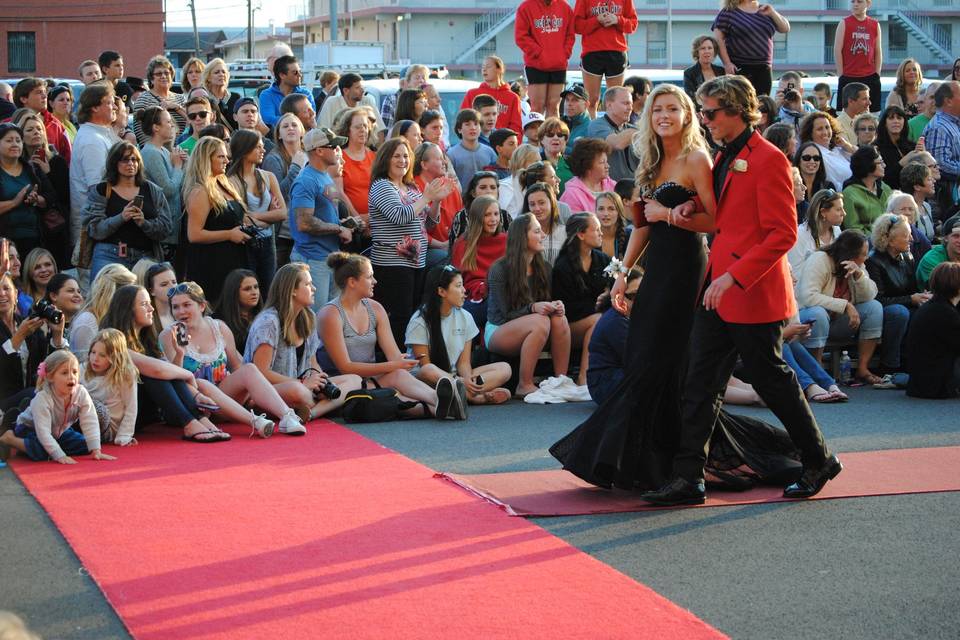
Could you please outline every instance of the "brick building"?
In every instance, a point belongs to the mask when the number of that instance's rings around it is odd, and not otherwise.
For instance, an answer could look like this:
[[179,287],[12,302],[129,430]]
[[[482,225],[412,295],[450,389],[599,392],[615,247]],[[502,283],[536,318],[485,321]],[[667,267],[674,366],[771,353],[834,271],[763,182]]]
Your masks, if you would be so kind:
[[149,58],[163,51],[163,0],[32,0],[28,2],[0,2],[0,77],[19,77],[33,75],[52,77],[76,78],[78,64],[88,58],[95,59],[102,50],[113,49],[122,53],[129,75],[142,76]]

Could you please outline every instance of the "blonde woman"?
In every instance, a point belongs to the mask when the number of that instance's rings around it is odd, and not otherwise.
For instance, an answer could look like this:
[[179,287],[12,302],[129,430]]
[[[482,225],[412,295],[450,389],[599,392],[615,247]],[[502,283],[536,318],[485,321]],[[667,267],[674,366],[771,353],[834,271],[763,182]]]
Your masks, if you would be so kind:
[[[234,115],[234,106],[241,97],[239,93],[229,91],[229,84],[230,74],[226,63],[220,58],[215,58],[209,61],[203,69],[200,80],[201,86],[206,89],[210,99],[218,110],[219,114],[218,120],[226,124],[234,131],[238,128]],[[263,135],[267,132],[258,128]]]
[[912,58],[906,58],[899,65],[896,74],[896,82],[894,88],[888,95],[885,106],[887,108],[894,106],[900,107],[911,117],[919,114],[921,109],[923,77],[921,68],[918,62]]
[[188,162],[185,174],[183,192],[187,218],[186,277],[198,283],[211,299],[217,299],[228,273],[234,268],[250,268],[251,261],[246,245],[253,237],[242,229],[249,221],[242,197],[224,173],[228,163],[227,147],[220,139],[205,137],[199,140]]
[[104,266],[93,282],[88,299],[71,323],[70,327],[69,340],[70,347],[81,363],[86,361],[90,347],[97,334],[100,321],[106,314],[113,296],[121,286],[137,284],[136,276],[122,264],[115,263]]

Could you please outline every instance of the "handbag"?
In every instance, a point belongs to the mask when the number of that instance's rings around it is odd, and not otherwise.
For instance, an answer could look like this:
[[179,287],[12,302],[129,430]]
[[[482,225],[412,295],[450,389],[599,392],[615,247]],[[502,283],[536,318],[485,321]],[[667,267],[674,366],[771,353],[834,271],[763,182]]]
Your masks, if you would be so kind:
[[[91,267],[93,250],[96,240],[90,237],[86,225],[82,223],[81,227],[77,253],[74,257],[73,263],[76,267],[85,269]],[[105,193],[105,200],[109,201],[112,191],[112,185],[107,181]]]
[[365,378],[364,382],[373,382],[373,388],[363,388],[349,392],[346,397],[340,413],[346,422],[383,422],[397,419],[401,412],[415,407],[419,402],[401,400],[396,389],[381,387],[374,378]]

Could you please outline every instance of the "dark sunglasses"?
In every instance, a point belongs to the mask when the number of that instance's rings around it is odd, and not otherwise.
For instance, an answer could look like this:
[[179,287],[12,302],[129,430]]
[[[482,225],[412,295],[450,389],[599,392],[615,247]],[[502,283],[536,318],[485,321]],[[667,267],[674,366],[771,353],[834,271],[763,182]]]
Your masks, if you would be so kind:
[[864,127],[859,127],[855,130],[858,132],[874,132],[878,129],[874,126],[862,126]]
[[634,301],[637,295],[638,291],[634,291],[634,292],[624,294],[624,298],[631,301]]
[[820,162],[822,159],[820,155],[801,155],[801,160],[809,162]]
[[210,112],[205,110],[201,110],[203,111],[199,111],[187,114],[187,119],[192,120],[199,118],[206,118]]
[[713,121],[719,112],[726,111],[727,107],[719,107],[711,109],[706,109],[702,108],[700,111],[701,115],[708,121]]

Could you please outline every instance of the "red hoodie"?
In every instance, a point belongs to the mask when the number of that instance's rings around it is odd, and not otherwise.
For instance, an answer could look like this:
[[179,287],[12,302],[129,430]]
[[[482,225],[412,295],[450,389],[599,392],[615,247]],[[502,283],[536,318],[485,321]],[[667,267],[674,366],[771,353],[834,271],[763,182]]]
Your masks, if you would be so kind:
[[522,123],[522,117],[519,96],[511,91],[509,84],[503,83],[498,87],[494,88],[483,82],[478,87],[468,90],[461,104],[461,109],[472,108],[473,101],[477,95],[486,94],[492,96],[497,101],[499,114],[496,124],[496,128],[509,128],[519,135],[523,132]]
[[[617,51],[626,52],[628,47],[625,35],[633,33],[637,29],[638,19],[632,0],[577,0],[574,12],[575,33],[582,34],[581,55],[597,51]],[[605,11],[619,16],[619,23],[611,27],[602,27],[596,17]]]
[[524,0],[517,10],[515,22],[515,41],[523,53],[524,65],[543,71],[559,71],[567,69],[575,41],[573,12],[565,0]]

